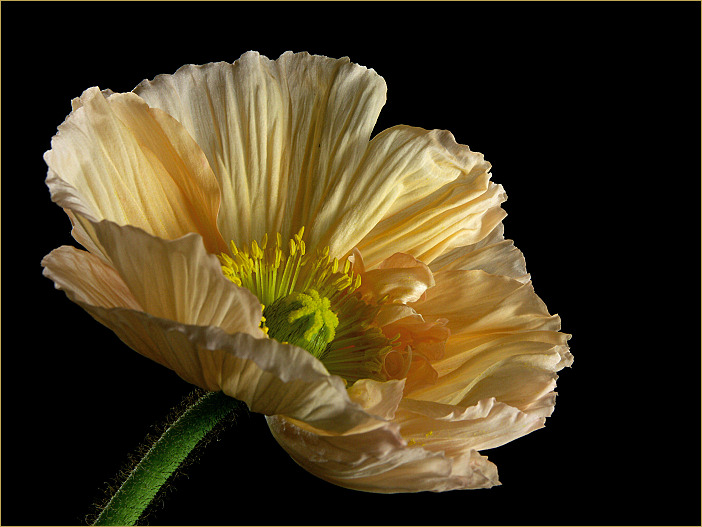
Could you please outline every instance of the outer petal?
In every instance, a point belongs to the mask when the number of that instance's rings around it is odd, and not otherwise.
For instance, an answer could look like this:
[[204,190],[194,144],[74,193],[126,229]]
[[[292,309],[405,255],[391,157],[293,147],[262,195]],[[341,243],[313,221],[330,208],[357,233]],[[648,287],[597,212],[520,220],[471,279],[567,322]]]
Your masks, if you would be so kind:
[[421,448],[409,448],[400,434],[396,424],[390,423],[383,427],[359,434],[329,436],[319,435],[296,426],[283,417],[276,416],[267,418],[273,436],[300,466],[322,479],[344,487],[358,490],[383,493],[430,491],[443,491],[468,488],[486,488],[498,484],[496,466],[473,450],[456,458]]
[[90,224],[110,263],[117,271],[144,311],[154,316],[186,324],[221,327],[227,333],[246,332],[258,338],[264,337],[259,327],[261,319],[261,304],[248,290],[236,286],[223,275],[218,259],[206,251],[199,235],[192,233],[175,240],[166,240],[153,236],[135,227],[118,225],[107,221]]
[[[218,185],[203,153],[182,126],[164,112],[149,107],[135,94],[112,94],[107,97],[96,88],[90,88],[74,104],[75,109],[61,126],[52,141],[52,149],[44,155],[49,168],[47,180],[54,202],[76,214],[71,220],[85,218],[94,222],[106,219],[121,225],[135,225],[154,235],[167,239],[173,239],[190,232],[201,234],[210,253],[227,249],[216,227],[216,217],[220,199]],[[78,221],[76,239],[94,238],[87,223]]]
[[[227,333],[221,328],[181,323],[144,313],[118,273],[101,259],[89,253],[69,247],[60,247],[44,258],[45,273],[56,285],[97,320],[115,332],[123,342],[140,353],[173,370],[186,381],[208,390],[220,390],[247,403],[251,410],[269,415],[284,414],[322,430],[340,433],[356,428],[371,428],[383,423],[351,400],[341,379],[329,375],[324,366],[305,350],[266,339],[257,338],[247,333]],[[257,327],[246,327],[245,317],[232,317],[240,308],[223,296],[212,296],[210,301],[227,314],[217,317],[226,322],[227,329],[260,333]],[[365,399],[357,394],[356,398],[376,409],[383,406],[393,413],[399,401],[392,393],[393,385],[379,393],[385,396],[380,400]],[[229,283],[228,291],[235,300],[239,291],[249,293]],[[182,241],[166,242],[159,239],[159,243],[176,244]],[[136,252],[143,246],[134,245]]]
[[310,247],[325,241],[339,228],[336,220],[343,211],[352,210],[355,204],[343,201],[353,183],[351,178],[365,151],[372,130],[385,99],[386,88],[383,79],[373,71],[350,63],[348,57],[337,60],[305,53],[286,53],[274,62],[254,52],[248,52],[233,64],[223,62],[198,66],[185,66],[172,75],[162,75],[141,84],[134,90],[151,105],[167,111],[185,126],[205,152],[223,189],[223,204],[218,224],[225,237],[242,243],[261,238],[265,232],[278,231],[285,237],[290,237],[304,225],[308,227]]
[[93,254],[68,246],[63,246],[54,250],[42,260],[43,274],[54,282],[57,289],[63,289],[69,298],[74,302],[108,308],[123,307],[139,311],[143,309],[115,269]]

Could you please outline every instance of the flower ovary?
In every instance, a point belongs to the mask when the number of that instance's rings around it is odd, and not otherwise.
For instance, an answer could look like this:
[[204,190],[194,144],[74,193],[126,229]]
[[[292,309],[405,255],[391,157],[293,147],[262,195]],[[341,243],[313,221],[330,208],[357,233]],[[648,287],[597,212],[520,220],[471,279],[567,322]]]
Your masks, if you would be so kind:
[[321,358],[330,342],[334,340],[336,328],[339,322],[336,314],[332,311],[329,299],[325,297],[321,297],[316,290],[312,289],[302,293],[295,293],[279,299],[264,310],[264,314],[269,336],[281,342],[286,342],[306,349],[316,357]]

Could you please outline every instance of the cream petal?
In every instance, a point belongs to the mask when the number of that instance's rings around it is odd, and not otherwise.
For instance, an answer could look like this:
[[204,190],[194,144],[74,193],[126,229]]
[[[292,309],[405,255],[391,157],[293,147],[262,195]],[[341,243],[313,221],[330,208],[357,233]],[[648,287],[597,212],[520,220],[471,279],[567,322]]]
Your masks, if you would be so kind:
[[364,256],[368,268],[372,268],[397,251],[408,253],[427,263],[450,248],[476,242],[485,237],[505,215],[498,206],[506,198],[502,188],[489,182],[489,164],[484,161],[482,154],[472,152],[467,146],[457,144],[450,132],[437,130],[430,131],[406,126],[396,126],[379,134],[371,142],[367,153],[355,176],[355,183],[347,199],[358,206],[353,212],[340,216],[338,223],[341,230],[336,245],[350,247],[357,244]]
[[274,437],[296,463],[311,473],[329,482],[351,489],[381,493],[432,491],[444,491],[469,488],[486,488],[499,484],[496,467],[475,451],[453,458],[421,448],[408,448],[398,431],[397,425],[390,423],[383,427],[359,434],[328,436],[318,435],[298,427],[285,418],[274,416],[266,419]]
[[184,125],[205,152],[223,190],[223,202],[218,221],[222,235],[239,243],[245,243],[276,231],[288,239],[304,225],[308,228],[308,245],[314,246],[329,239],[337,227],[338,207],[348,211],[356,205],[343,203],[354,169],[360,162],[381,108],[385,101],[386,87],[383,79],[373,71],[351,63],[347,57],[337,60],[305,53],[285,53],[275,62],[254,52],[248,52],[233,64],[221,62],[199,66],[185,66],[172,75],[161,75],[150,81],[144,81],[134,90],[152,106],[163,109]]
[[523,283],[529,282],[530,276],[526,270],[526,265],[524,257],[520,250],[516,248],[513,241],[504,239],[504,225],[500,223],[486,238],[475,244],[456,248],[445,253],[430,263],[430,269],[434,272],[441,270],[482,270],[490,274],[506,276]]
[[[49,168],[47,181],[53,200],[62,207],[78,214],[72,220],[84,218],[94,222],[106,219],[121,225],[135,225],[156,236],[171,240],[190,232],[200,233],[210,253],[227,249],[216,227],[216,217],[220,200],[218,184],[203,153],[184,128],[171,117],[160,110],[149,108],[145,102],[133,93],[104,95],[98,88],[91,88],[84,93],[52,141],[52,148],[43,156]],[[91,235],[89,226],[81,223],[80,235]]]
[[43,274],[54,282],[57,289],[62,289],[73,302],[87,304],[106,308],[123,307],[135,310],[143,310],[117,272],[97,256],[70,246],[63,246],[54,250],[42,260]]
[[523,412],[493,398],[486,398],[469,407],[443,404],[433,402],[404,399],[396,414],[394,422],[399,424],[402,436],[411,444],[418,445],[425,449],[454,457],[466,454],[473,450],[482,450],[500,446],[540,428],[544,426],[544,416]]
[[565,355],[568,349],[564,347],[554,347],[542,354],[528,353],[510,357],[493,365],[473,378],[467,388],[458,392],[465,394],[458,404],[469,406],[487,397],[492,397],[511,406],[538,416],[547,417],[551,415],[555,402],[555,389],[558,376],[555,372],[561,369],[568,360]]
[[174,240],[166,240],[151,235],[138,228],[130,226],[120,226],[108,221],[87,222],[92,228],[110,263],[119,274],[144,311],[154,316],[186,324],[205,326],[217,326],[229,333],[244,332],[259,338],[265,336],[259,327],[261,319],[261,305],[257,298],[246,289],[236,286],[223,275],[218,259],[206,251],[201,236],[192,233]]

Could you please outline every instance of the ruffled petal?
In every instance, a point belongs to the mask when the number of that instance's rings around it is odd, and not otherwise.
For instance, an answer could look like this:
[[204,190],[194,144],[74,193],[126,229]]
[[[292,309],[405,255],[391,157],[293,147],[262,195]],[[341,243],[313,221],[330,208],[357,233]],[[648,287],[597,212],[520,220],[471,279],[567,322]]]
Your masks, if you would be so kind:
[[409,448],[399,432],[397,424],[391,423],[364,433],[343,435],[319,435],[296,426],[281,416],[267,417],[268,424],[275,439],[301,467],[324,480],[351,489],[381,493],[432,491],[436,492],[470,488],[487,488],[499,484],[496,467],[474,450],[455,458],[421,448]]
[[[62,207],[77,214],[72,216],[78,240],[92,239],[89,226],[81,218],[95,222],[105,219],[121,225],[134,225],[153,235],[171,240],[191,232],[200,233],[210,253],[227,249],[215,225],[220,200],[219,187],[202,151],[180,124],[161,110],[149,108],[146,103],[133,93],[104,95],[98,88],[91,88],[82,95],[52,141],[52,148],[44,156],[49,168],[47,181],[53,200]],[[90,246],[90,250],[101,249],[95,245]]]
[[524,257],[520,250],[516,248],[513,241],[504,239],[504,225],[500,222],[497,227],[485,238],[479,242],[474,244],[456,248],[443,254],[432,262],[430,267],[433,272],[441,270],[481,270],[491,274],[505,276],[523,283],[530,281],[530,276],[527,272]]
[[[490,167],[481,154],[473,152],[466,146],[457,144],[450,132],[437,130],[430,131],[406,126],[396,126],[381,133],[372,140],[367,154],[357,172],[355,184],[348,199],[357,206],[355,211],[339,218],[341,233],[336,236],[350,247],[357,245],[363,254],[368,268],[372,268],[396,251],[408,253],[428,264],[435,258],[450,248],[477,242],[488,234],[506,214],[498,206],[506,198],[501,186],[490,183],[488,171]],[[354,231],[352,236],[344,231]]]
[[569,335],[560,333],[560,317],[549,314],[546,307],[534,292],[531,284],[479,271],[440,271],[435,274],[436,286],[428,291],[425,299],[412,306],[424,316],[445,318],[452,334],[446,343],[444,357],[432,363],[439,376],[435,385],[420,387],[409,395],[413,398],[451,404],[472,405],[485,398],[493,397],[523,411],[542,406],[541,415],[549,414],[553,407],[556,372],[572,363],[572,356],[568,350],[567,342]]
[[382,299],[393,304],[404,304],[418,301],[426,290],[434,285],[434,278],[428,266],[409,255],[400,253],[396,253],[382,262],[378,269],[371,270],[361,274],[362,278],[361,286],[356,290],[365,298],[376,302]]
[[443,452],[446,456],[457,457],[467,454],[472,450],[482,450],[500,446],[540,428],[544,426],[544,417],[521,411],[502,402],[497,402],[495,398],[487,398],[469,407],[408,399],[403,400],[396,414],[394,422],[399,423],[401,433],[408,443],[435,452]]
[[141,84],[134,90],[152,106],[163,109],[183,124],[206,153],[223,190],[223,202],[218,226],[225,237],[239,243],[246,243],[277,231],[287,240],[304,225],[308,227],[310,246],[316,246],[329,239],[338,228],[337,219],[343,211],[352,210],[355,204],[345,202],[354,170],[361,160],[381,108],[385,101],[386,87],[383,79],[372,70],[350,63],[348,57],[337,60],[305,53],[285,53],[275,62],[254,52],[248,52],[232,64],[222,62],[198,66],[185,66],[172,75],[162,75]]
[[550,315],[545,305],[535,293],[531,282],[525,283],[503,276],[492,275],[480,270],[448,270],[438,272],[433,275],[437,285],[427,291],[426,297],[411,306],[427,319],[436,318],[445,318],[449,321],[447,326],[453,334],[468,333],[472,334],[510,332],[537,330],[552,330],[556,331],[560,329],[560,318],[556,315]]

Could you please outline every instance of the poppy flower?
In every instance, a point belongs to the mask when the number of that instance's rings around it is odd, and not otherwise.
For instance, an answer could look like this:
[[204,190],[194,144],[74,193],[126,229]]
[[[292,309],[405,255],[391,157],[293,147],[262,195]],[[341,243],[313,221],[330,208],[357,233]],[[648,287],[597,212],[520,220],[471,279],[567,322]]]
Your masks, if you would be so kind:
[[298,464],[320,478],[348,488],[376,492],[404,492],[488,487],[498,484],[496,467],[480,452],[502,445],[541,427],[554,408],[556,372],[573,362],[559,321],[535,294],[521,253],[502,233],[504,189],[490,180],[490,164],[447,132],[399,125],[370,136],[386,97],[386,83],[376,72],[341,59],[287,52],[274,61],[250,51],[234,62],[184,66],[172,75],[161,75],[124,94],[92,87],[72,101],[72,110],[45,153],[51,197],[70,217],[73,237],[85,250],[62,245],[43,259],[44,273],[67,295],[135,351],[173,370],[184,380],[208,391],[221,391],[265,415],[273,436]]

